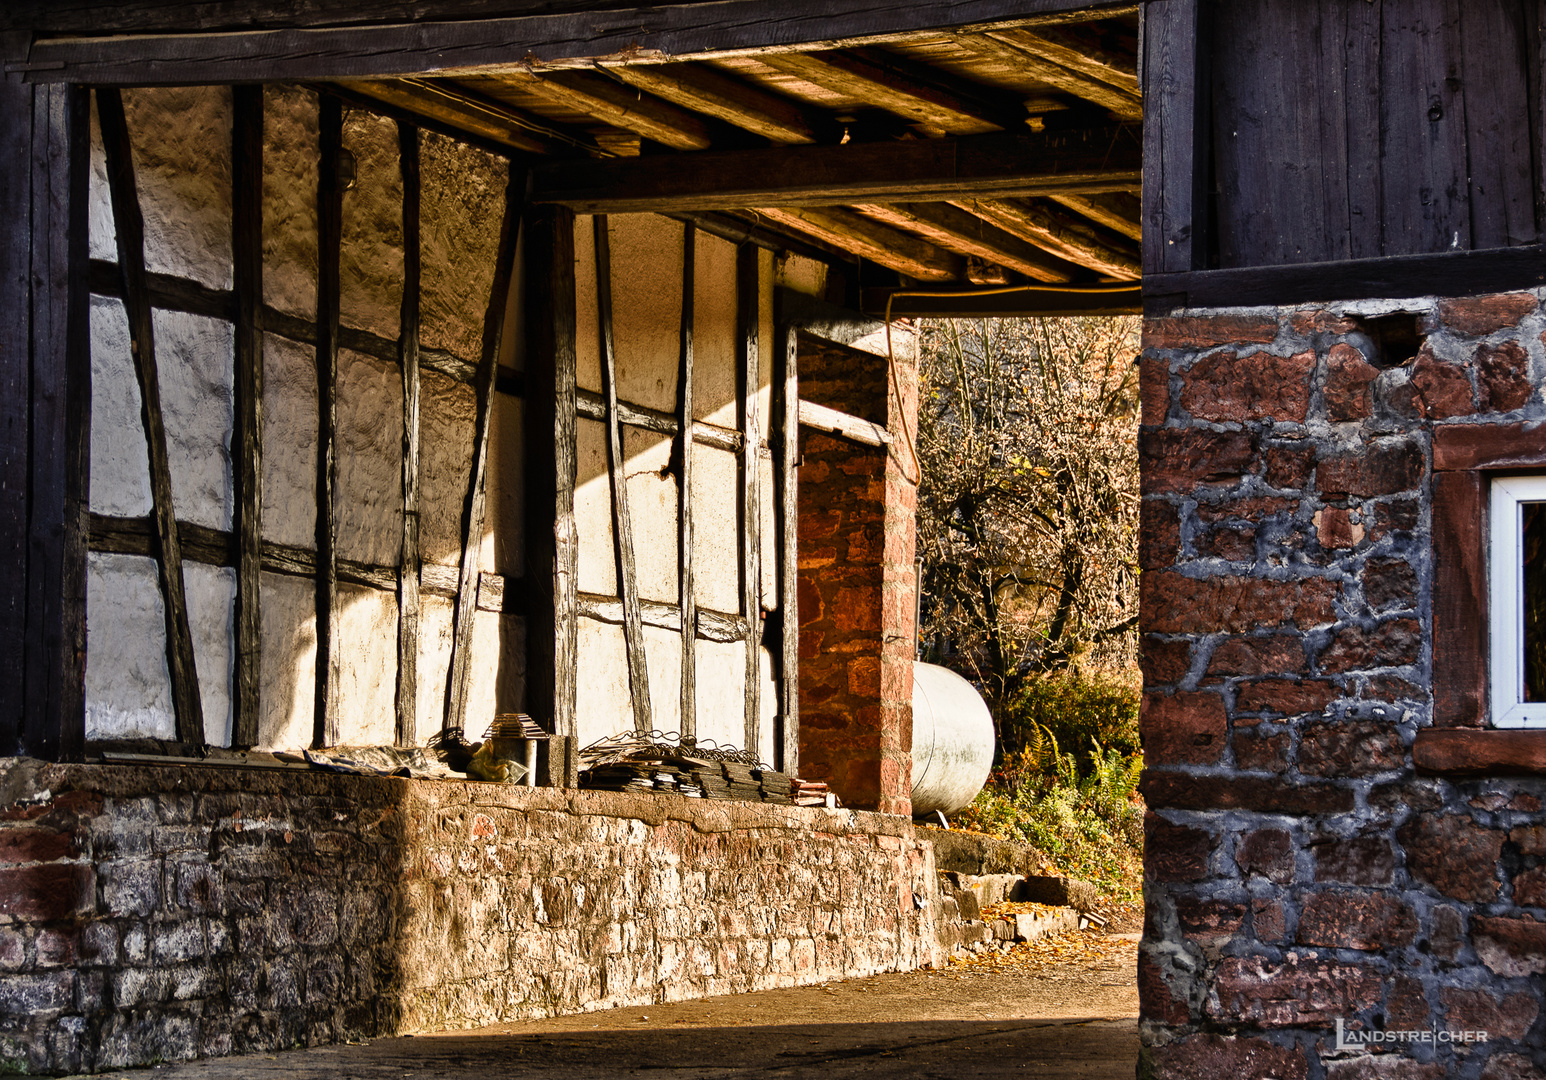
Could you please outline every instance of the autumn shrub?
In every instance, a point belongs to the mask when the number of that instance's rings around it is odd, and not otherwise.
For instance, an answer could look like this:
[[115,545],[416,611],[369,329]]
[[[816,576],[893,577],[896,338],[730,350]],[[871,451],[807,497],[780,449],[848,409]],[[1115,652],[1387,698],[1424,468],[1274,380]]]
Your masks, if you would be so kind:
[[974,804],[957,815],[953,824],[1039,847],[1061,874],[1090,880],[1113,899],[1131,900],[1141,892],[1143,803],[1136,790],[1143,760],[1137,746],[1138,679],[1128,671],[1087,673],[1076,669],[1029,682],[1013,701],[1002,721],[1000,760]]

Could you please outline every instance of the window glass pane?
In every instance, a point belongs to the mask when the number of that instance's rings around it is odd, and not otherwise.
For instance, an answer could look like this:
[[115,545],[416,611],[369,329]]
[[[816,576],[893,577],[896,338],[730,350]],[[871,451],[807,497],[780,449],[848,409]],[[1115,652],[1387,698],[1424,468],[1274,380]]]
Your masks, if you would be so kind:
[[1524,700],[1528,702],[1546,702],[1546,502],[1520,502],[1522,531],[1521,554],[1523,562],[1523,624]]

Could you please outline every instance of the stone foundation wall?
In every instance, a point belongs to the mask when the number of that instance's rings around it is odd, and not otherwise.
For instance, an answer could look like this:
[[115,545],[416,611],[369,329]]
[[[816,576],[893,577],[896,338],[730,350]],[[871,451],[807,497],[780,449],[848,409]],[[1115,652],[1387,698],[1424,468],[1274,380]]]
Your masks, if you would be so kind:
[[823,981],[940,962],[933,849],[903,820],[871,814],[659,797],[238,768],[45,765],[24,758],[0,762],[0,1070],[71,1072],[322,1043]]
[[[1474,665],[1455,644],[1485,636],[1485,587],[1456,551],[1480,548],[1486,456],[1456,454],[1454,446],[1491,445],[1493,463],[1546,464],[1533,424],[1545,418],[1541,296],[1523,293],[1460,301],[1348,304],[1326,309],[1243,310],[1146,321],[1142,373],[1142,604],[1148,921],[1139,964],[1145,1056],[1140,1076],[1195,1079],[1534,1078],[1546,1067],[1542,974],[1546,972],[1546,780],[1518,765],[1464,772],[1430,750],[1435,738],[1489,741]],[[1353,1027],[1447,1033],[1486,1030],[1487,1043],[1403,1042],[1379,1054],[1336,1048],[1337,1019]]]

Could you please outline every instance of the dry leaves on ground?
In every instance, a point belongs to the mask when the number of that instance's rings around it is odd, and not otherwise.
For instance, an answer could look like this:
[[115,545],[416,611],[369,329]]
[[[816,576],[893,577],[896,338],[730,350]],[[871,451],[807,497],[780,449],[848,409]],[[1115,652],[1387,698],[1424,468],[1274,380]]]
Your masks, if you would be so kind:
[[[1028,974],[1043,974],[1053,969],[1094,974],[1120,972],[1130,979],[1136,970],[1138,942],[1129,935],[1114,935],[1092,925],[1084,930],[1049,933],[1033,941],[991,948],[979,954],[962,953],[951,958],[947,971],[963,975],[989,971],[1022,971]],[[1026,903],[1004,903],[985,910],[982,916],[989,921],[1003,914],[1046,913],[1052,910],[1042,905]],[[1132,905],[1111,905],[1100,912],[1113,922],[1123,913],[1112,908]]]

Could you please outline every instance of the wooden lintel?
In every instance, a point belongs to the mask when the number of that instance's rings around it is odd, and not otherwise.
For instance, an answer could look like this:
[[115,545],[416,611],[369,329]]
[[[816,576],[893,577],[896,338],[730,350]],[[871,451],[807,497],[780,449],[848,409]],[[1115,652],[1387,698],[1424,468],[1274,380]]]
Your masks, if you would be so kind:
[[165,620],[166,652],[177,735],[181,741],[201,743],[205,741],[201,696],[189,621],[180,542],[175,516],[167,440],[162,413],[151,304],[145,279],[144,232],[129,134],[120,93],[115,89],[97,90],[98,115],[104,150],[125,308],[128,318],[133,361],[139,386],[156,536],[156,553]]
[[1137,249],[1119,245],[1122,237],[1106,235],[1083,219],[1060,209],[1032,201],[985,199],[981,200],[955,200],[953,205],[1013,233],[1054,254],[1112,277],[1135,280],[1141,276],[1141,259]]
[[1118,125],[1082,130],[863,143],[834,146],[797,146],[597,160],[545,160],[534,167],[533,202],[561,204],[580,213],[631,212],[676,212],[774,207],[841,206],[864,202],[923,201],[1130,190],[1140,182],[1141,146],[1136,125]]
[[806,400],[799,400],[798,405],[798,421],[800,425],[833,434],[867,445],[877,447],[887,446],[893,441],[891,435],[884,427],[844,412]]
[[476,407],[472,460],[462,520],[460,580],[453,619],[451,668],[447,683],[444,730],[465,729],[473,678],[472,655],[481,552],[486,514],[486,485],[496,377],[523,211],[525,171],[510,164],[493,277],[485,315],[480,362],[474,384]]
[[924,240],[842,208],[795,209],[782,207],[763,207],[757,212],[783,227],[815,236],[878,264],[922,281],[941,282],[962,280],[966,268],[966,259]]
[[606,66],[606,70],[618,79],[667,101],[697,111],[782,144],[807,144],[817,142],[819,121],[794,102],[702,65],[686,64],[618,64]]
[[973,256],[1019,272],[1037,281],[1059,283],[1069,282],[1079,273],[1080,267],[978,216],[946,203],[898,203],[857,206],[859,211],[876,220],[911,231],[946,249]]
[[[999,0],[916,0],[835,10],[829,0],[782,0],[771,12],[766,0],[726,0],[709,6],[682,4],[489,18],[484,8],[470,6],[457,16],[402,21],[400,5],[380,5],[373,22],[329,26],[330,8],[320,4],[305,25],[296,25],[296,11],[286,8],[283,23],[215,34],[189,34],[177,5],[113,10],[85,4],[76,35],[35,40],[25,62],[8,66],[33,82],[70,82],[106,85],[228,83],[251,80],[351,79],[444,74],[450,71],[521,69],[534,58],[547,66],[590,65],[598,58],[715,56],[773,49],[833,48],[918,34],[933,37],[942,29],[1030,25],[1130,13],[1136,6],[1129,0],[1020,0],[1014,4]],[[133,18],[141,12],[167,13],[143,33],[106,36],[119,10]],[[813,42],[813,27],[823,38]]]
[[695,646],[696,608],[693,571],[693,455],[695,418],[694,385],[694,349],[696,229],[690,222],[684,228],[681,285],[682,298],[679,331],[679,356],[676,393],[678,430],[675,439],[676,474],[678,493],[678,543],[677,547],[678,601],[683,626],[680,687],[681,734],[684,745],[696,743],[696,650]]
[[420,318],[422,254],[420,217],[422,197],[419,130],[411,124],[398,124],[400,173],[402,185],[402,215],[404,270],[399,321],[399,361],[402,387],[401,496],[402,530],[399,553],[397,678],[395,691],[396,741],[401,746],[417,746],[418,681],[417,676],[421,612],[420,593],[421,561],[418,500],[421,421]]
[[1064,289],[1044,286],[1009,288],[948,290],[909,290],[865,289],[862,299],[862,311],[876,316],[954,318],[1107,316],[1137,314],[1143,309],[1143,298],[1137,282],[1127,286],[1075,287]]
[[239,540],[233,625],[234,648],[232,746],[249,748],[259,742],[261,667],[261,592],[263,401],[263,336],[259,323],[263,283],[263,228],[262,205],[264,125],[264,89],[260,86],[233,87],[232,176],[232,208],[233,290],[237,300],[234,336],[233,453],[233,526]]
[[618,414],[617,377],[611,286],[610,233],[608,217],[598,214],[593,220],[595,279],[603,393],[606,406],[605,431],[611,499],[615,568],[624,610],[623,628],[629,677],[629,691],[636,732],[649,733],[654,727],[639,603],[633,536],[625,467],[626,457]]
[[340,734],[337,700],[340,662],[332,636],[337,608],[337,514],[334,500],[339,478],[336,451],[338,360],[341,301],[340,263],[342,240],[343,182],[338,170],[342,151],[342,105],[335,97],[321,98],[317,203],[318,243],[316,358],[318,425],[315,490],[316,644],[313,747],[337,746]]

